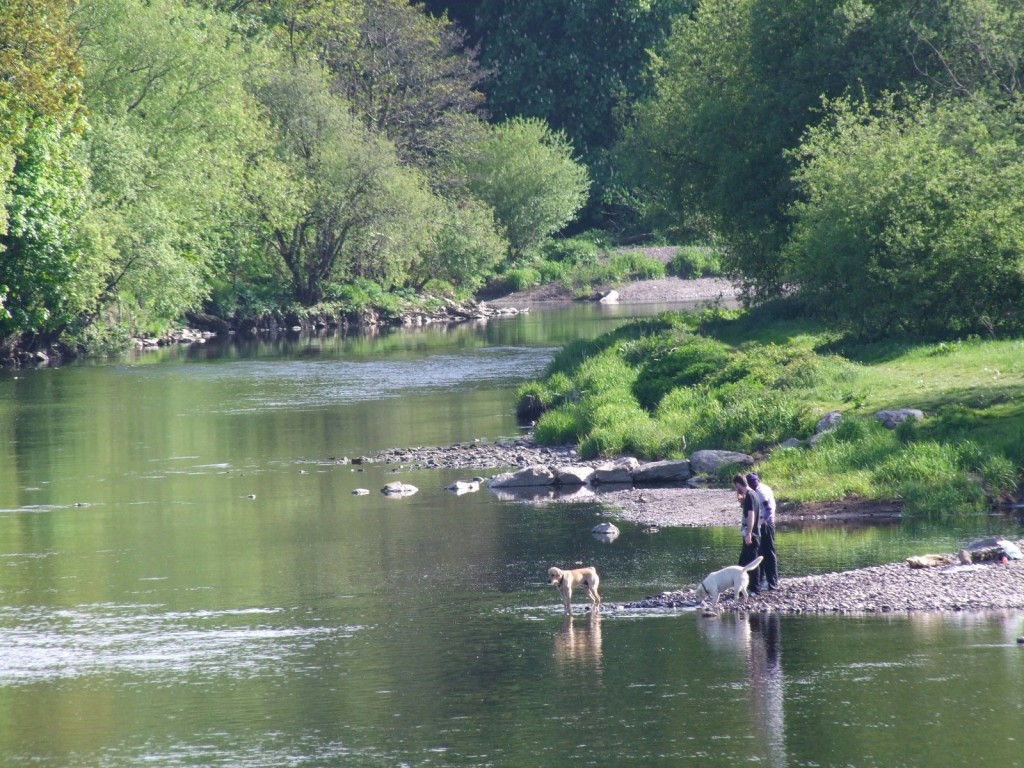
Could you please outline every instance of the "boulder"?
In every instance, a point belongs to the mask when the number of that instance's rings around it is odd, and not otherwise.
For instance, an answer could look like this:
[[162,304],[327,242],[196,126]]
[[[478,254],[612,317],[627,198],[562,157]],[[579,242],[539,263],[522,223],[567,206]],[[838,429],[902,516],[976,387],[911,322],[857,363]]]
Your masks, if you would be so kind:
[[914,568],[926,568],[950,565],[956,562],[956,558],[951,555],[928,554],[923,555],[907,557],[906,561],[909,567]]
[[593,476],[593,482],[601,484],[628,484],[633,482],[633,473],[640,464],[635,457],[622,457],[596,467]]
[[779,447],[786,449],[793,449],[801,447],[803,445],[803,441],[795,437],[791,437],[781,443]]
[[557,484],[563,487],[584,486],[590,482],[595,472],[594,468],[589,466],[576,465],[556,467],[555,472]]
[[755,462],[752,456],[738,452],[723,450],[701,450],[693,453],[690,457],[691,468],[694,473],[713,474],[723,465],[732,464],[738,464],[751,467]]
[[1004,557],[1011,560],[1017,560],[1024,559],[1024,555],[1014,543],[1000,537],[990,537],[971,542],[964,549],[970,554],[972,562],[982,562],[988,560],[998,560]]
[[403,483],[399,481],[388,483],[380,492],[389,497],[403,497],[410,496],[418,492],[418,488],[412,485]]
[[875,418],[882,422],[887,429],[895,429],[899,424],[912,418],[915,420],[920,421],[924,419],[924,415],[921,410],[912,408],[901,408],[903,409],[885,410],[875,413]]
[[494,476],[489,483],[490,488],[541,487],[554,485],[556,481],[554,473],[545,465],[535,464],[512,473],[505,473]]
[[445,488],[450,492],[460,495],[467,493],[479,491],[480,485],[478,481],[456,481]]
[[831,411],[823,416],[816,425],[816,434],[821,434],[833,431],[837,428],[841,422],[843,417],[841,412],[837,411]]
[[692,473],[689,460],[667,460],[641,464],[632,472],[632,480],[634,484],[681,483],[689,479]]
[[355,488],[351,493],[358,496],[367,495],[371,492],[367,489],[363,488]]
[[619,536],[620,532],[618,528],[613,523],[605,522],[597,525],[592,528],[591,533],[594,537],[601,541],[608,543],[615,540]]

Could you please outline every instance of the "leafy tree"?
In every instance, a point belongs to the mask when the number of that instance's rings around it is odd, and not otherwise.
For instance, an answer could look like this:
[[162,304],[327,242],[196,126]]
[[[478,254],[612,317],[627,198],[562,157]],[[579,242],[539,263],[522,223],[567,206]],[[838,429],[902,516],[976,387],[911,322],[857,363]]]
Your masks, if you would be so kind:
[[791,182],[795,156],[786,152],[798,146],[805,129],[822,119],[821,100],[851,93],[867,99],[914,84],[933,94],[995,104],[1017,98],[1021,52],[1024,48],[1024,14],[1016,0],[946,0],[924,3],[914,0],[791,0],[783,4],[764,0],[706,0],[692,19],[680,18],[655,71],[655,96],[639,106],[618,156],[625,173],[633,180],[635,194],[664,232],[703,226],[724,235],[730,269],[757,294],[769,295],[780,288],[785,278],[778,255],[789,235],[789,211],[797,190]]
[[421,289],[432,279],[444,281],[465,292],[473,291],[481,287],[508,250],[508,243],[497,234],[493,209],[477,200],[468,199],[460,202],[446,202],[443,220],[436,234],[432,245],[412,268],[411,276],[416,288]]
[[83,222],[87,173],[78,150],[85,125],[81,104],[81,67],[69,18],[72,4],[61,0],[12,0],[0,7],[0,331],[4,336],[25,334],[44,344],[56,339],[68,324],[94,298],[83,272],[89,245]]
[[428,16],[421,7],[411,5],[405,0],[366,0],[356,25],[354,45],[347,48],[337,47],[323,53],[319,58],[335,75],[333,86],[370,128],[388,137],[393,143],[403,161],[431,167],[454,153],[458,146],[476,138],[483,129],[477,114],[482,107],[485,96],[477,89],[482,77],[473,52],[465,49],[465,32],[449,21]]
[[0,320],[0,329],[5,333],[29,334],[36,343],[47,345],[56,341],[68,326],[83,313],[93,308],[100,286],[89,258],[92,247],[83,219],[86,213],[86,172],[79,153],[80,138],[57,123],[37,123],[24,135],[8,188],[7,211],[9,215],[7,233],[0,237],[0,279],[4,284],[3,316]]
[[550,130],[544,122],[535,118],[514,118],[508,122],[495,126],[465,161],[469,186],[474,194],[493,208],[498,225],[509,244],[510,255],[515,259],[570,223],[586,201],[589,179],[586,168],[572,158],[572,148],[563,133]]
[[269,232],[273,246],[287,268],[297,300],[311,306],[328,297],[332,283],[358,277],[370,278],[387,287],[404,284],[411,262],[429,245],[438,225],[438,201],[429,191],[420,173],[401,167],[395,149],[387,140],[372,133],[350,112],[346,104],[328,92],[326,81],[317,69],[297,68],[291,72],[275,73],[261,89],[261,96],[270,112],[279,137],[275,158],[277,175],[287,182],[269,188],[249,187],[252,201]]
[[93,128],[88,141],[94,207],[100,210],[115,254],[105,275],[104,301],[116,322],[137,328],[160,330],[188,310],[200,307],[209,294],[212,281],[225,270],[226,254],[255,248],[241,190],[249,159],[267,138],[246,85],[255,47],[243,45],[226,17],[198,7],[186,7],[173,0],[84,0],[78,20],[87,67],[86,92]]
[[690,12],[695,3],[682,0],[482,0],[477,11],[476,29],[481,38],[481,62],[492,74],[488,87],[489,106],[496,119],[503,120],[516,116],[542,117],[553,129],[563,131],[582,155],[591,163],[600,149],[610,147],[617,138],[616,111],[646,93],[646,75],[650,53],[664,42],[674,16]]
[[1005,99],[1018,97],[1022,88],[1021,71],[1024,61],[1024,7],[1016,0],[946,0],[913,8],[908,15],[906,49],[918,78],[932,90],[947,96],[968,98],[974,100],[989,98]]
[[51,120],[60,123],[71,120],[79,113],[82,69],[76,49],[76,40],[68,18],[75,4],[67,0],[7,0],[0,8],[0,146],[12,151],[21,143],[34,120]]
[[801,161],[796,177],[803,198],[793,206],[794,232],[786,251],[788,278],[818,312],[860,332],[873,334],[905,331],[933,334],[981,332],[1020,327],[1019,298],[1024,290],[1024,205],[1019,192],[1024,183],[1023,136],[1013,116],[997,120],[964,101],[945,101],[936,105],[912,99],[906,106],[892,96],[872,107],[842,99],[829,104],[829,120],[812,129],[796,157]]

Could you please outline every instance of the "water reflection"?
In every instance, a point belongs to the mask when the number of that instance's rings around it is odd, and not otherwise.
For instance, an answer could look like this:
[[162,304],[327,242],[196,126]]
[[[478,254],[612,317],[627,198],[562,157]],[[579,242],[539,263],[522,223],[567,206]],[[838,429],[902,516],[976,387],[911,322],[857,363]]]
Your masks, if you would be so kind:
[[554,638],[554,656],[560,665],[579,663],[591,666],[598,672],[602,671],[602,658],[601,611],[590,611],[586,620],[581,620],[578,628],[574,616],[566,616],[561,628]]
[[754,717],[754,729],[759,741],[763,746],[768,765],[774,768],[788,765],[785,739],[784,694],[784,681],[781,660],[781,617],[776,613],[750,614],[747,618],[750,628],[750,646],[748,660],[751,684],[750,693]]
[[781,617],[775,613],[754,613],[747,615],[738,615],[702,619],[698,624],[698,629],[711,649],[722,654],[731,654],[744,660],[749,684],[747,689],[751,715],[751,730],[755,737],[755,752],[773,768],[780,768],[788,764],[785,736],[784,679],[781,661]]

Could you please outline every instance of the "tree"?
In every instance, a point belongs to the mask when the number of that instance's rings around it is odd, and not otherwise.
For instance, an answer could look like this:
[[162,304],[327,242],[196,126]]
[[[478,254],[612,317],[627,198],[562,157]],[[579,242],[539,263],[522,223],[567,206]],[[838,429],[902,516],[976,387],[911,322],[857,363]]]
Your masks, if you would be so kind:
[[375,280],[386,288],[405,282],[411,262],[429,245],[439,223],[438,201],[430,192],[419,172],[401,167],[394,147],[384,138],[373,134],[349,110],[346,104],[330,93],[319,68],[297,68],[289,72],[275,73],[261,89],[261,97],[270,112],[279,137],[275,158],[277,174],[287,182],[272,188],[250,187],[249,193],[293,282],[295,299],[308,306],[328,298],[332,284],[359,277]]
[[482,0],[477,11],[476,29],[481,39],[481,63],[492,74],[488,86],[489,106],[497,121],[523,115],[544,119],[553,129],[563,131],[587,163],[595,161],[599,150],[610,148],[618,137],[617,110],[646,94],[646,74],[652,50],[659,48],[669,33],[673,16],[690,13],[695,3],[682,0]]
[[5,336],[24,334],[45,345],[56,339],[72,319],[95,299],[85,266],[90,246],[83,222],[87,176],[79,148],[86,125],[80,100],[82,71],[69,18],[72,4],[61,0],[13,0],[0,7],[0,331]]
[[266,127],[246,86],[259,46],[243,44],[226,17],[199,7],[187,7],[173,0],[84,0],[78,20],[87,69],[86,96],[93,126],[88,140],[93,205],[101,212],[114,255],[105,274],[104,304],[114,321],[137,330],[161,330],[189,310],[199,308],[210,294],[211,284],[226,268],[228,254],[255,249],[242,191],[249,160],[268,142]]
[[493,210],[485,204],[471,198],[457,202],[446,201],[443,219],[431,246],[411,269],[411,277],[416,288],[421,290],[432,279],[444,281],[463,291],[473,291],[479,289],[508,251],[508,243],[497,234]]
[[586,168],[572,158],[572,148],[564,134],[550,130],[543,121],[533,118],[515,118],[507,122],[493,127],[487,137],[465,161],[469,187],[475,195],[493,208],[498,225],[509,244],[510,256],[515,259],[567,225],[586,202],[589,180]]
[[485,98],[477,87],[482,77],[473,52],[465,49],[465,32],[449,21],[428,16],[421,7],[411,5],[405,0],[365,0],[362,14],[357,21],[354,46],[326,51],[319,59],[334,75],[333,87],[370,128],[390,139],[403,161],[437,170],[438,163],[452,155],[461,144],[474,140],[483,129],[478,116]]
[[796,157],[801,161],[796,176],[802,197],[793,207],[794,231],[785,253],[788,280],[818,313],[862,334],[909,332],[943,335],[1021,328],[1019,298],[1024,290],[1024,205],[1019,192],[1024,182],[1024,136],[1014,115],[994,117],[963,100],[947,100],[935,105],[923,100],[888,97],[873,106],[842,99],[829,104],[828,120],[811,130]]
[[848,94],[869,99],[910,86],[923,87],[933,95],[954,96],[992,104],[1017,98],[1020,53],[1024,48],[1024,16],[1016,0],[946,0],[925,3],[914,0],[792,0],[783,4],[764,0],[706,0],[693,19],[679,19],[655,73],[655,95],[639,107],[619,155],[641,199],[650,201],[661,225],[680,230],[700,222],[724,236],[730,267],[756,295],[767,296],[781,290],[785,278],[778,255],[789,237],[791,203],[795,200],[793,151],[806,130],[822,120],[821,100]]

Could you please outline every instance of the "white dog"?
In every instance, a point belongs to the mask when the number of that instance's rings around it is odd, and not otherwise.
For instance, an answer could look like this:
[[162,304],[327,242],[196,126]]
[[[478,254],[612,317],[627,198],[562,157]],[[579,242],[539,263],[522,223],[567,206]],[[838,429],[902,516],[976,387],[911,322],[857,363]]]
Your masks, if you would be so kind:
[[600,579],[595,568],[590,567],[567,570],[563,570],[552,566],[548,571],[549,584],[556,585],[562,596],[566,615],[571,615],[571,599],[573,588],[577,586],[585,587],[591,602],[592,611],[601,604],[601,599],[597,591]]
[[708,575],[696,590],[698,599],[702,592],[711,600],[712,607],[716,606],[721,593],[730,588],[734,590],[737,600],[741,594],[745,602],[748,598],[748,592],[749,572],[756,570],[762,561],[763,557],[759,556],[745,566],[734,565],[723,568]]

